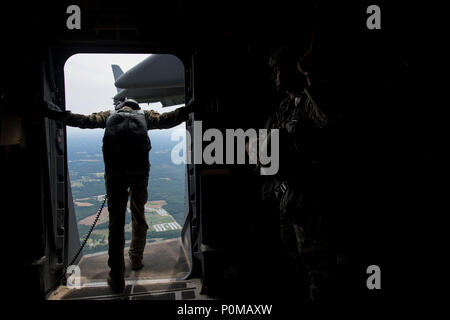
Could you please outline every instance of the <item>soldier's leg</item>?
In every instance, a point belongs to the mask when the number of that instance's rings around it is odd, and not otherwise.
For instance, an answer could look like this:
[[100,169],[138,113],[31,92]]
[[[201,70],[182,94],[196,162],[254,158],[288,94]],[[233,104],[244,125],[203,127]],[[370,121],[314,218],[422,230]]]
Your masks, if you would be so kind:
[[307,299],[308,293],[308,276],[305,264],[299,253],[299,242],[297,236],[295,227],[291,219],[286,218],[285,212],[281,211],[280,214],[280,236],[284,250],[287,254],[289,258],[289,266],[287,266],[286,272],[291,269],[290,281],[287,285],[291,286],[291,290],[298,298]]
[[108,253],[109,255],[108,264],[111,269],[110,275],[114,278],[119,278],[123,277],[124,271],[124,246],[125,242],[124,233],[125,217],[126,207],[128,200],[128,187],[125,181],[116,177],[105,177],[106,190],[108,198],[109,224],[109,233],[108,238],[109,244]]
[[147,189],[148,185],[148,176],[144,176],[137,179],[132,184],[130,188],[130,207],[132,215],[132,239],[129,251],[129,256],[132,262],[133,269],[139,268],[143,257],[143,253],[146,243],[146,239],[148,227],[145,217],[145,205],[148,199],[148,193]]
[[297,261],[298,255],[295,243],[295,234],[292,225],[292,218],[287,216],[287,209],[280,204],[283,193],[280,188],[282,181],[278,179],[271,179],[262,184],[261,195],[262,200],[268,205],[273,203],[279,206],[279,214],[280,236],[281,244],[282,248],[291,261]]
[[305,203],[302,211],[294,221],[298,242],[302,244],[299,247],[301,257],[305,264],[309,281],[309,298],[313,301],[318,302],[325,301],[327,297],[328,260],[328,242],[325,221],[323,213],[320,209],[320,202],[310,194],[305,197]]
[[297,292],[299,296],[307,299],[309,286],[307,267],[301,254],[303,246],[305,242],[305,233],[301,226],[297,222],[299,217],[305,213],[303,193],[294,186],[290,186],[283,194],[280,201],[280,224],[282,228],[281,236],[290,255],[295,267]]
[[285,212],[282,210],[280,213],[280,237],[283,248],[290,258],[291,258],[293,262],[297,263],[299,259],[298,249],[297,244],[295,231],[293,227],[292,221],[286,217]]
[[287,251],[294,261],[299,262],[300,260],[300,254],[302,242],[301,236],[298,232],[295,222],[299,215],[303,214],[302,202],[303,198],[302,193],[295,188],[291,186],[283,191],[280,201],[280,222],[281,230],[280,230],[283,242]]
[[313,217],[312,222],[310,223],[308,232],[309,234],[305,247],[302,251],[302,258],[304,259],[308,272],[310,284],[310,297],[312,301],[323,302],[327,300],[329,293],[328,283],[329,271],[329,257],[328,240],[321,225],[323,218],[318,212],[317,216]]

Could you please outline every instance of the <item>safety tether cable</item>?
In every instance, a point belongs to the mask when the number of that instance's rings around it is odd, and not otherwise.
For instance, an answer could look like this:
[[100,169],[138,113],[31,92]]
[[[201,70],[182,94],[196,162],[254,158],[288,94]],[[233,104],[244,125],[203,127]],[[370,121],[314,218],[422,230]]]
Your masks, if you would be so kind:
[[74,257],[73,258],[68,265],[65,265],[62,273],[51,287],[46,291],[44,295],[46,296],[58,286],[63,278],[66,276],[67,268],[73,264],[76,260],[80,254],[87,242],[92,232],[96,225],[101,213],[103,208],[104,208],[107,197],[106,193],[103,200],[103,201],[101,205],[96,214],[96,216],[92,225],[86,236]]

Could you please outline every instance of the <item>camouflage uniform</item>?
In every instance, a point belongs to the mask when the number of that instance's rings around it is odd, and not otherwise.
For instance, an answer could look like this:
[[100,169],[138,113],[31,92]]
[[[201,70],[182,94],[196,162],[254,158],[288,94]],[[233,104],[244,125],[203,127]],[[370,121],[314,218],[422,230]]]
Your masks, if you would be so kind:
[[[187,119],[187,116],[190,111],[187,107],[182,107],[170,112],[160,114],[152,110],[145,110],[144,112],[147,123],[148,130],[155,129],[165,129],[173,127],[179,124]],[[94,113],[88,116],[79,114],[74,114],[69,111],[61,112],[61,115],[52,118],[61,121],[70,126],[82,128],[105,128],[107,119],[111,112],[109,111]]]
[[[149,172],[143,173],[133,173],[132,168],[125,174],[105,173],[105,183],[108,200],[109,222],[109,234],[108,238],[109,242],[109,257],[108,264],[111,269],[111,273],[117,277],[123,276],[124,270],[124,248],[125,240],[124,235],[125,215],[128,199],[128,195],[130,195],[130,208],[132,216],[132,239],[129,251],[130,260],[141,261],[146,243],[146,236],[148,228],[145,217],[145,210],[144,206],[148,199],[148,182]],[[69,111],[61,112],[54,112],[50,110],[46,115],[51,118],[61,121],[67,125],[82,128],[105,128],[107,119],[111,113],[110,111],[99,112],[89,115],[73,114]],[[191,111],[189,107],[183,107],[170,112],[160,114],[152,110],[144,112],[148,130],[153,129],[162,129],[174,127],[186,120],[189,112]]]
[[325,223],[326,219],[320,206],[325,199],[321,199],[320,184],[323,180],[321,167],[321,132],[329,125],[330,119],[317,105],[311,94],[313,87],[306,88],[292,99],[288,97],[281,102],[279,108],[269,119],[266,125],[266,129],[280,129],[280,168],[278,173],[263,185],[263,198],[275,200],[279,204],[280,220],[280,235],[283,247],[299,272],[306,273],[310,289],[309,294],[312,300],[317,300],[319,292],[317,288],[326,276],[327,266],[327,256],[323,252],[327,246]]

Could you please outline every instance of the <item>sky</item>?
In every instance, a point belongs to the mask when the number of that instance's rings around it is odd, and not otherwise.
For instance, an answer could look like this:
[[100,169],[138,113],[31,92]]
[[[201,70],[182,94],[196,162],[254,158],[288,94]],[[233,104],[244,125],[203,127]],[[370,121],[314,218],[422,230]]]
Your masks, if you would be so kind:
[[[77,54],[70,57],[66,62],[64,67],[66,104],[66,109],[76,113],[88,115],[94,112],[110,110],[114,109],[113,98],[117,92],[111,66],[113,64],[119,65],[125,72],[151,55],[148,54]],[[162,108],[160,103],[155,103],[147,104],[139,104],[143,110],[153,110],[162,113],[174,110],[179,106],[175,106]],[[67,126],[67,132],[69,137],[76,134],[86,134],[93,130],[98,131],[103,131],[103,129],[84,129],[74,128]],[[182,124],[174,129],[178,129],[185,125]],[[173,129],[164,132],[170,133]]]

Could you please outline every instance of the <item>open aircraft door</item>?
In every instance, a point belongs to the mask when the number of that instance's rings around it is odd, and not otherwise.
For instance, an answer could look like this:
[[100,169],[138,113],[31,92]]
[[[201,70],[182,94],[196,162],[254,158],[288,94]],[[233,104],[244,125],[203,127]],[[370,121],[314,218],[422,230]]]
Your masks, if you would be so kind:
[[[43,138],[41,149],[41,171],[43,194],[42,204],[43,238],[45,243],[44,256],[34,264],[40,274],[41,288],[43,292],[48,292],[62,276],[68,263],[75,255],[80,243],[72,197],[67,166],[67,157],[66,130],[64,125],[48,118],[44,118],[41,125],[36,129],[40,131]],[[63,72],[64,58],[61,54],[56,54],[50,47],[43,56],[42,63],[42,98],[46,101],[51,101],[60,106],[64,106],[64,76]],[[75,262],[79,262],[80,256]]]
[[[181,235],[183,245],[190,269],[190,273],[187,276],[188,278],[198,276],[199,274],[202,256],[201,257],[200,248],[199,207],[198,197],[199,191],[197,188],[197,172],[193,161],[194,147],[194,140],[188,145],[187,152],[186,178],[185,197],[185,221]],[[195,98],[198,102],[199,95],[195,86],[196,69],[198,61],[196,53],[192,53],[184,62],[185,68],[185,99],[186,103]],[[194,128],[195,114],[191,113],[186,124],[186,129],[190,136],[194,138]]]

